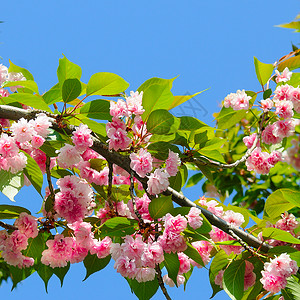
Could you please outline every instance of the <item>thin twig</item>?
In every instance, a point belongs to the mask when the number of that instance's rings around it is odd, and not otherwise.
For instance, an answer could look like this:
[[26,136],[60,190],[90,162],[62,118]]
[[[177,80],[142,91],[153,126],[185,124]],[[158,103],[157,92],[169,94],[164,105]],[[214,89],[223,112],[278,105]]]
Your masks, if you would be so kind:
[[137,209],[135,200],[134,191],[134,179],[133,172],[131,172],[130,175],[130,185],[129,189],[130,193],[133,206],[133,207],[135,214],[139,220],[139,221],[142,225],[144,222],[138,210]]
[[18,228],[12,225],[10,225],[1,221],[0,222],[0,226],[6,229],[11,230],[18,230]]
[[46,161],[45,166],[46,164],[46,170],[47,178],[50,194],[53,198],[53,199],[55,198],[55,194],[53,186],[51,179],[50,164],[51,163],[50,158],[49,156],[46,156]]
[[161,270],[158,264],[155,267],[157,279],[160,287],[164,295],[167,300],[172,300],[168,293],[163,281],[162,276]]
[[109,204],[111,211],[115,210],[114,209],[111,199],[112,191],[113,172],[113,163],[109,162],[108,163],[109,172],[108,177],[108,181],[107,196],[107,200]]

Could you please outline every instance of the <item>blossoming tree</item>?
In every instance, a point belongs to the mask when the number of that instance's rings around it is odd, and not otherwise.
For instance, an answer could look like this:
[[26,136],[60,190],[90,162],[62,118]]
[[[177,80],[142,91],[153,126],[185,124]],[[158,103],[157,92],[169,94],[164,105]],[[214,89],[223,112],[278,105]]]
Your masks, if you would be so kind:
[[[126,278],[131,289],[139,299],[150,299],[160,288],[166,299],[170,299],[166,286],[185,285],[194,271],[209,264],[209,275],[213,296],[223,288],[231,299],[260,299],[266,295],[270,299],[299,299],[300,225],[298,221],[300,205],[299,179],[300,161],[299,143],[300,87],[300,74],[293,71],[300,66],[299,49],[271,64],[265,64],[254,58],[255,71],[261,88],[257,92],[240,90],[225,97],[221,111],[215,115],[217,127],[211,127],[196,118],[187,116],[175,117],[170,110],[195,96],[174,96],[171,91],[174,79],[151,78],[142,84],[137,91],[126,92],[130,84],[116,74],[102,72],[92,75],[87,84],[81,82],[81,68],[64,57],[60,59],[57,71],[58,83],[41,96],[31,72],[10,62],[10,67],[0,66],[0,135],[0,191],[12,200],[24,185],[31,185],[42,197],[40,215],[34,217],[27,208],[14,205],[0,205],[0,254],[0,281],[11,278],[13,287],[36,271],[46,285],[54,273],[62,282],[71,264],[83,262],[86,269],[86,278],[106,267],[112,258],[117,272]],[[196,185],[202,179],[204,191],[190,200],[182,194],[181,188]],[[233,205],[224,206],[223,200],[233,193]],[[188,177],[188,170],[199,171]]]

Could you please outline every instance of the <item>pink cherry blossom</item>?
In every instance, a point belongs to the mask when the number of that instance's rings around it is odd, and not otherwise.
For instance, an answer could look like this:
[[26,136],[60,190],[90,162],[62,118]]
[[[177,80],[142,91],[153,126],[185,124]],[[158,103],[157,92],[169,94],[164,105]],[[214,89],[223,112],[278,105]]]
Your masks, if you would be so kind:
[[274,102],[278,100],[278,101],[287,100],[291,100],[292,94],[294,88],[291,86],[287,84],[279,86],[276,87],[274,94],[275,94],[273,100]]
[[159,237],[158,241],[162,247],[165,252],[169,253],[173,252],[174,253],[178,252],[182,252],[186,250],[187,249],[187,245],[185,241],[183,236],[179,234],[171,232],[172,231],[165,231],[162,236]]
[[250,171],[254,170],[256,173],[261,174],[268,174],[270,170],[273,166],[268,162],[269,154],[266,152],[262,152],[260,148],[258,146],[251,154],[251,156],[247,158],[246,162],[247,170]]
[[135,263],[134,260],[130,260],[128,257],[124,256],[120,256],[116,261],[114,265],[114,268],[118,270],[116,271],[121,274],[123,277],[134,278],[135,278],[136,275],[138,271],[138,268],[137,268]]
[[258,134],[254,133],[249,136],[245,136],[243,139],[243,141],[247,148],[250,149],[253,145],[254,141],[255,142],[257,135]]
[[[167,275],[167,274],[163,276],[163,282],[167,285],[171,287],[174,287],[175,285],[174,281]],[[182,275],[177,275],[177,285],[178,287],[183,284],[184,284],[185,280],[185,277]]]
[[281,101],[276,101],[275,104],[276,109],[275,113],[279,115],[282,118],[286,119],[290,118],[294,115],[293,108],[293,104],[291,101],[283,100]]
[[168,173],[164,172],[160,169],[157,169],[154,171],[155,172],[150,174],[148,182],[148,186],[147,190],[151,195],[155,195],[159,194],[167,189],[169,185],[169,182],[168,177],[169,177]]
[[286,82],[290,80],[292,75],[292,71],[291,73],[287,67],[282,71],[281,75],[280,72],[277,70],[275,70],[276,75],[277,75],[275,80],[276,82],[277,83],[282,82]]
[[274,131],[275,127],[274,123],[266,126],[262,133],[262,141],[266,144],[276,144],[281,142],[283,138],[284,137],[282,137],[278,135],[274,135]]
[[131,153],[129,157],[130,157],[131,163],[130,161],[130,166],[140,177],[144,178],[146,175],[146,174],[151,172],[152,170],[152,160],[153,160],[150,153],[145,149],[144,150],[143,148],[139,150],[138,153]]
[[285,231],[291,232],[299,226],[299,222],[298,222],[293,214],[290,214],[286,212],[285,213],[281,215],[281,219],[276,222],[275,227]]
[[80,155],[80,154],[75,147],[69,144],[66,144],[65,146],[58,150],[56,151],[59,153],[57,159],[57,163],[60,167],[65,168],[72,168],[82,160],[82,158]]
[[293,104],[294,110],[298,113],[300,113],[300,88],[298,87],[296,88],[294,88],[291,94],[291,100]]
[[244,216],[240,213],[235,212],[231,210],[226,210],[222,218],[228,223],[234,226],[238,227],[242,225],[245,221]]
[[261,100],[261,108],[262,108],[264,112],[266,112],[272,109],[272,108],[274,104],[272,100],[268,98],[269,99]]
[[285,288],[285,287],[287,283],[286,278],[279,276],[277,276],[269,272],[265,271],[261,271],[262,275],[262,277],[260,280],[263,285],[263,288],[268,291],[272,293],[276,293],[280,292],[281,289]]
[[36,149],[39,148],[44,144],[45,140],[42,136],[36,135],[37,136],[33,136],[31,142],[32,147]]
[[0,85],[1,85],[6,81],[8,80],[8,68],[5,66],[1,64],[0,65]]
[[205,197],[202,197],[199,201],[200,205],[205,206],[207,209],[208,210],[217,216],[220,217],[223,215],[223,207],[219,206],[218,207],[218,202],[214,200],[206,201]]
[[179,263],[180,261],[180,266],[178,274],[181,274],[179,275],[186,273],[191,269],[189,257],[183,253],[181,252],[179,252],[178,255]]
[[90,250],[91,254],[97,254],[97,257],[101,259],[102,258],[104,258],[110,254],[110,249],[112,242],[111,238],[108,236],[105,237],[105,238],[100,241],[96,240],[94,240],[94,244],[92,248]]
[[139,93],[138,91],[135,92],[131,91],[130,94],[130,96],[126,98],[126,105],[127,103],[128,110],[131,114],[138,115],[142,115],[145,110],[143,109],[142,102],[143,92]]
[[38,234],[38,227],[37,220],[34,216],[30,215],[25,212],[22,212],[17,219],[14,224],[14,226],[16,226],[21,233],[26,234],[24,235],[28,238],[35,238]]
[[107,132],[107,134],[109,138],[107,141],[109,143],[109,147],[110,151],[112,149],[116,151],[120,149],[120,150],[124,150],[128,148],[132,141],[131,140],[127,135],[126,131],[121,129],[121,128],[116,129],[114,128],[110,128]]
[[294,134],[296,124],[295,119],[291,119],[288,119],[280,121],[273,123],[273,135],[281,139],[285,137],[286,137],[290,136]]
[[64,267],[68,264],[67,263],[71,258],[72,254],[73,240],[71,237],[65,237],[61,234],[57,234],[54,239],[55,240],[47,240],[46,244],[48,248],[42,252],[42,256],[41,261],[43,264],[48,265],[53,268],[60,267]]
[[203,223],[203,218],[199,215],[201,214],[201,210],[195,207],[192,207],[189,212],[186,216],[188,220],[189,225],[194,229],[200,228],[201,227]]
[[143,242],[141,237],[139,236],[138,235],[135,239],[131,236],[126,236],[124,239],[125,242],[123,246],[123,243],[122,245],[124,255],[131,259],[137,259],[141,258],[142,255],[146,246],[147,245]]
[[26,120],[23,118],[21,118],[21,119],[11,125],[11,128],[12,134],[18,142],[23,143],[29,141],[31,141],[32,137],[37,134],[34,128],[31,123],[30,123]]
[[[204,264],[205,265],[207,265],[210,261],[211,260],[210,255],[211,250],[214,248],[212,244],[208,241],[203,241],[205,240],[201,241],[192,242],[192,246],[197,250],[201,257]],[[193,266],[197,266],[198,268],[202,268],[202,265],[199,264],[192,260],[191,259],[191,263]]]
[[0,138],[0,154],[4,157],[11,157],[17,155],[19,151],[19,149],[16,144],[14,138],[11,137],[4,133],[3,133]]
[[154,268],[143,267],[138,269],[135,279],[139,282],[145,282],[154,280],[156,275],[156,272]]
[[92,146],[93,145],[93,141],[91,137],[91,132],[92,132],[88,127],[88,126],[84,124],[80,124],[80,126],[71,134],[73,134],[72,139],[73,142],[77,151],[81,153],[83,153],[88,148]]
[[180,214],[174,217],[169,213],[168,212],[164,218],[164,221],[165,231],[174,233],[179,234],[185,230],[187,226],[187,222],[186,218],[180,215]]
[[9,95],[9,93],[6,89],[0,88],[0,96],[3,97],[8,97]]
[[124,116],[129,117],[128,110],[127,106],[124,100],[120,99],[119,98],[117,102],[111,101],[110,102],[110,115],[116,118],[123,118]]
[[50,125],[51,127],[51,123],[50,118],[43,113],[39,113],[41,114],[38,114],[35,120],[28,121],[33,127],[37,134],[38,135],[44,137],[42,138],[46,138],[50,131],[49,130]]
[[174,153],[173,151],[169,150],[169,155],[167,160],[166,161],[166,169],[167,173],[171,176],[175,176],[177,174],[178,170],[178,166],[180,166],[181,162],[178,153]]
[[94,239],[93,241],[94,235],[91,231],[92,227],[91,223],[77,221],[72,224],[68,224],[68,227],[72,229],[74,232],[75,237],[76,239],[76,243],[82,247],[89,249],[94,245]]

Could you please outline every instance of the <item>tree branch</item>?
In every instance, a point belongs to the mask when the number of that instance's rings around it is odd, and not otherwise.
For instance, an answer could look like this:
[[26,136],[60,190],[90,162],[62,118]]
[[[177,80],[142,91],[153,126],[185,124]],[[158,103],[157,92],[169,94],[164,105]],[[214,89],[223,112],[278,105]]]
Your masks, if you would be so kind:
[[12,225],[10,225],[1,221],[0,222],[0,226],[8,230],[18,230],[18,228]]

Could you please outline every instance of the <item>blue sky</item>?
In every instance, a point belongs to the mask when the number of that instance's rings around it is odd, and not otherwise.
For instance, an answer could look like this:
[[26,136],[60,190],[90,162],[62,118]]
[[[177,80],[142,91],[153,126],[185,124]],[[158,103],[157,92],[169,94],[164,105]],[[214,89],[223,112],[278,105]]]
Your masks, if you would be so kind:
[[[50,88],[57,82],[56,71],[58,60],[64,54],[68,59],[81,66],[83,70],[82,81],[87,82],[93,73],[105,71],[117,73],[131,83],[130,90],[134,90],[146,80],[152,77],[172,78],[180,74],[174,83],[173,93],[178,95],[197,92],[209,88],[207,92],[197,96],[191,105],[187,104],[181,109],[174,110],[175,115],[182,115],[183,111],[188,115],[195,116],[213,126],[212,113],[218,110],[218,106],[226,95],[239,89],[258,91],[260,87],[256,79],[253,63],[253,56],[266,63],[271,63],[291,51],[291,42],[299,43],[299,37],[290,30],[274,27],[274,25],[291,21],[298,14],[299,0],[289,0],[284,3],[275,0],[229,1],[168,1],[98,1],[94,0],[78,1],[74,0],[46,1],[16,1],[10,0],[1,5],[1,19],[4,23],[0,25],[0,55],[3,59],[1,63],[8,66],[8,58],[14,63],[30,70],[39,86],[41,93]],[[131,293],[126,281],[114,270],[112,265],[82,283],[85,273],[83,265],[73,265],[65,280],[64,287],[61,289],[57,278],[51,278],[47,295],[44,290],[43,283],[36,274],[27,279],[14,291],[10,292],[11,283],[3,284],[0,288],[1,298],[6,299],[30,299],[33,294],[45,299],[65,298],[74,300],[93,295],[112,299],[137,299]],[[208,279],[208,271],[196,269],[188,284],[186,293],[182,288],[169,289],[172,299],[208,299],[211,295]],[[17,205],[28,206],[34,213],[40,209],[40,199],[32,189],[27,188],[16,197]],[[201,187],[186,190],[187,196],[194,200],[201,196]],[[220,300],[229,298],[223,291],[213,299]],[[0,196],[0,203],[10,203],[4,196]],[[160,291],[153,299],[164,299]]]

